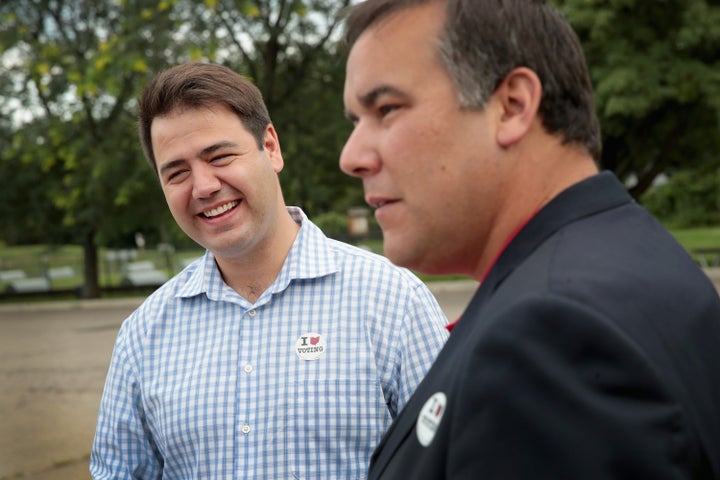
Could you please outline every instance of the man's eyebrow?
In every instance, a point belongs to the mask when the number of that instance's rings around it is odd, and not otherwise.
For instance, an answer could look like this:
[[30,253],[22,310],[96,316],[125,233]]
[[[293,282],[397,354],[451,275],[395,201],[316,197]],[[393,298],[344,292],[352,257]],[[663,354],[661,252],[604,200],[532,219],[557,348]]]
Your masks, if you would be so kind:
[[[357,97],[358,101],[363,108],[371,108],[378,100],[378,98],[384,95],[389,95],[402,96],[404,95],[398,88],[388,85],[380,85]],[[345,117],[351,120],[355,119],[357,115],[346,109],[345,112]]]
[[232,148],[237,146],[237,144],[233,142],[227,141],[223,141],[209,146],[200,151],[199,156],[202,157],[208,156],[218,150],[225,148]]
[[166,172],[178,167],[179,166],[186,162],[185,161],[184,159],[176,159],[165,164],[161,167],[159,172],[161,176]]
[[384,95],[402,95],[402,93],[396,88],[389,85],[380,85],[363,94],[358,97],[358,100],[361,105],[366,108],[373,106],[377,102],[378,98]]
[[[198,156],[202,158],[210,155],[215,152],[224,148],[232,148],[237,146],[237,144],[233,142],[227,141],[223,141],[209,146],[200,151]],[[186,162],[186,159],[180,158],[169,162],[163,165],[160,169],[161,174],[173,169]]]

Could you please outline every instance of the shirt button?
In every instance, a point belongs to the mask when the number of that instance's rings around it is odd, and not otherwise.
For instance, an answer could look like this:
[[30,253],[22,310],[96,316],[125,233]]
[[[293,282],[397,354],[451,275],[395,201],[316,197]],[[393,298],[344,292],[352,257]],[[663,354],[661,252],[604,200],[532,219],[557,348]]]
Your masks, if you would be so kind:
[[242,429],[242,433],[247,435],[251,431],[251,427],[248,425],[243,425],[241,431]]
[[257,313],[256,310],[250,310],[248,313],[249,316],[254,317],[256,314]]
[[246,364],[244,367],[244,372],[248,374],[252,372],[253,368],[254,367],[250,364]]

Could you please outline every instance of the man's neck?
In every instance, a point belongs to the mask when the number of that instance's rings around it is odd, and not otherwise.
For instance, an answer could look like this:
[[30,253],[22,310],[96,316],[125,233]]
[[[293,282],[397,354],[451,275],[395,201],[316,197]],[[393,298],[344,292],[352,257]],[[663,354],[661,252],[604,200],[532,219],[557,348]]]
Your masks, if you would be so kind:
[[283,215],[275,233],[269,236],[269,241],[262,245],[251,254],[236,258],[220,257],[215,258],[224,282],[249,302],[254,303],[275,280],[279,274],[298,233],[300,228],[288,212],[287,216]]
[[[547,142],[551,149],[543,152],[537,145],[534,152],[528,152],[520,156],[521,160],[515,162],[523,164],[511,175],[513,181],[504,192],[506,200],[499,210],[500,214],[496,219],[492,230],[484,243],[483,253],[472,275],[476,280],[481,281],[496,258],[508,242],[529,219],[560,193],[571,186],[599,172],[592,159],[585,153],[573,147],[552,145],[553,142]],[[538,150],[542,153],[538,157]]]

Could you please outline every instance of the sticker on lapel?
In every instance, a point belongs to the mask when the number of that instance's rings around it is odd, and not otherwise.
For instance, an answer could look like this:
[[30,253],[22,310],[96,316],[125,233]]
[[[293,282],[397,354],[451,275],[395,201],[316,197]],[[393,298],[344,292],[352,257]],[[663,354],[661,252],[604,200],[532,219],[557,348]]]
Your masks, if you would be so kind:
[[316,360],[322,356],[325,350],[324,341],[323,337],[317,333],[306,333],[298,338],[295,345],[296,352],[299,358],[307,361]]
[[442,392],[437,392],[428,399],[420,411],[416,425],[416,433],[420,444],[427,448],[432,442],[438,429],[444,413],[447,401],[446,395]]

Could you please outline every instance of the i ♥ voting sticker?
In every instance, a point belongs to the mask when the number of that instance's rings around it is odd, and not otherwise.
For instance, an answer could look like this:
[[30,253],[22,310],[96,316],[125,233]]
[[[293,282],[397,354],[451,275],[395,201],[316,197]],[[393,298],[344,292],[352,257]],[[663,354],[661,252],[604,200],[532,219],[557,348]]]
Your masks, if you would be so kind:
[[312,360],[316,360],[324,354],[325,350],[325,346],[323,336],[317,333],[309,333],[302,335],[296,340],[295,347],[297,356],[302,360],[310,361]]

